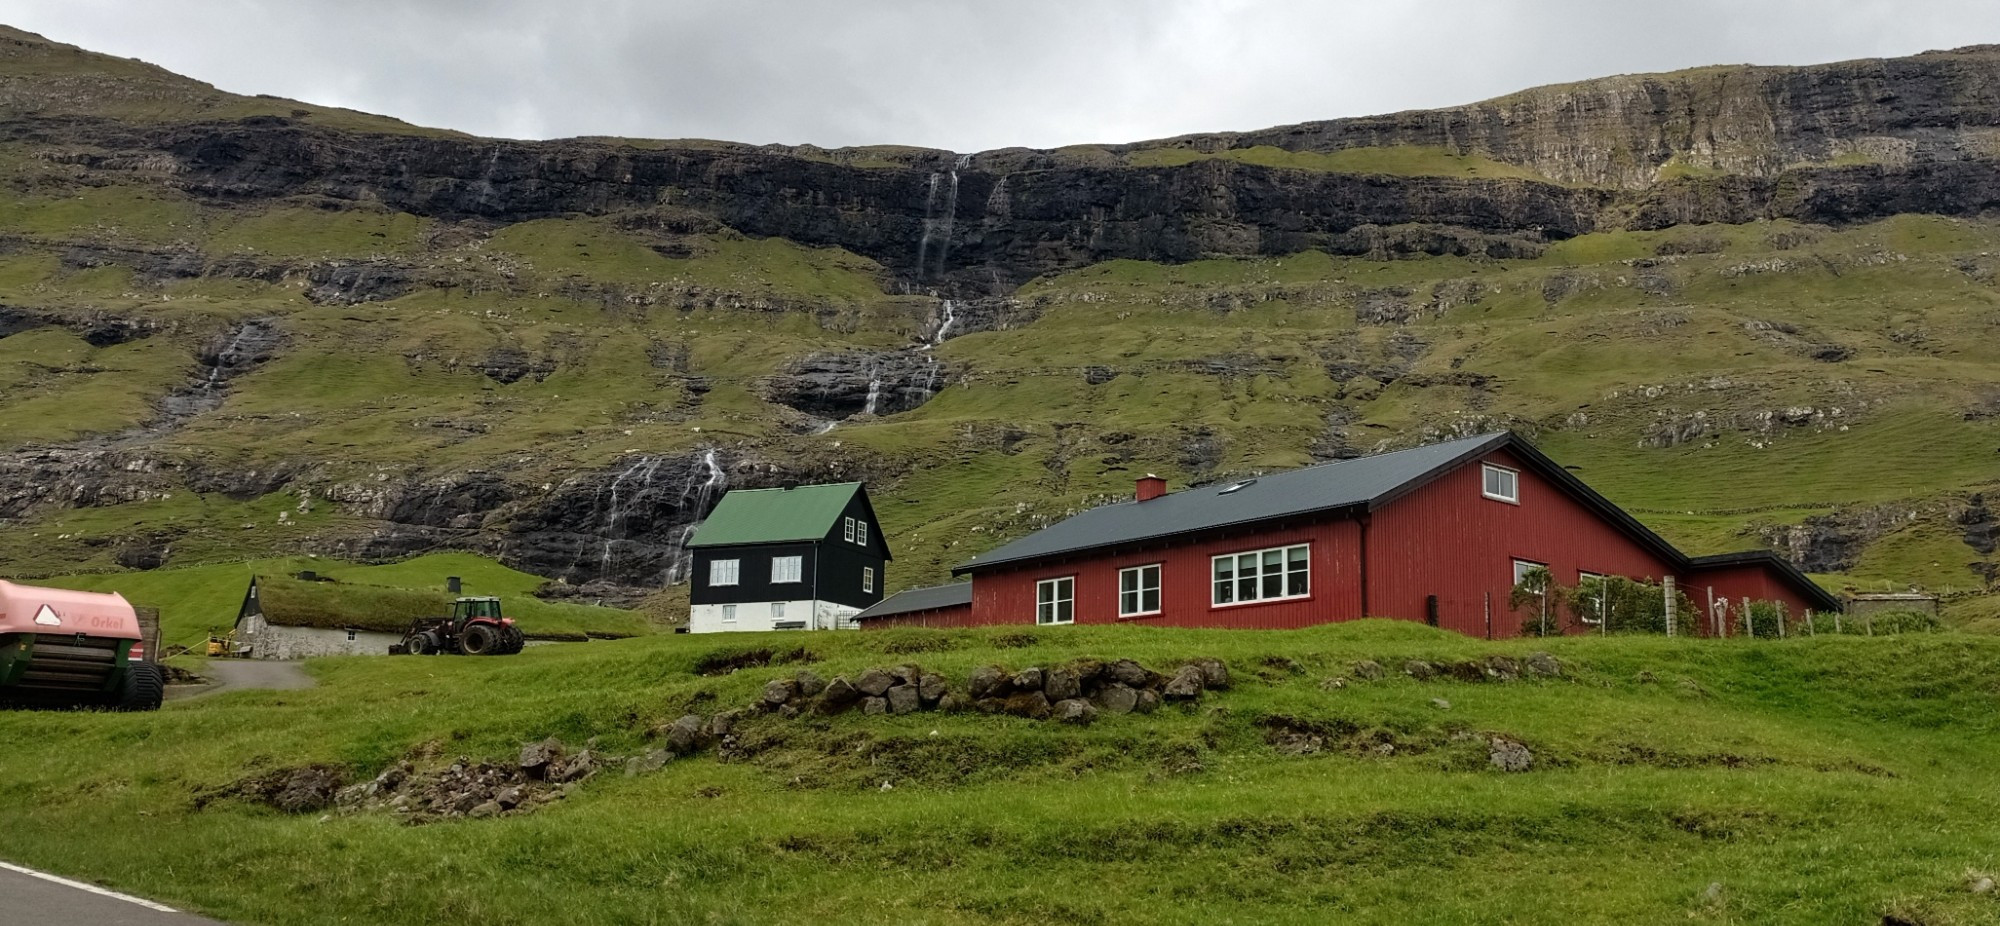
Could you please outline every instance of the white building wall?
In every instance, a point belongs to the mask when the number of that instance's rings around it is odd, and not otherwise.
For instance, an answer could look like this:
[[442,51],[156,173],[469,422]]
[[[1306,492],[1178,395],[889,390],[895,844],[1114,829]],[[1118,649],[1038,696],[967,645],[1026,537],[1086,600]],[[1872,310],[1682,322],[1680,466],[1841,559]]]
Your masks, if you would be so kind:
[[350,640],[350,631],[339,629],[276,626],[270,625],[259,615],[245,620],[243,638],[249,643],[251,657],[261,659],[292,660],[341,655],[388,655],[388,646],[402,642],[402,635],[367,631],[354,631]]
[[[783,617],[774,617],[771,602],[747,603],[732,605],[707,604],[691,606],[689,628],[690,633],[776,630],[778,624],[803,624],[803,627],[788,627],[784,629],[858,629],[858,623],[852,619],[859,609],[826,601],[800,600],[783,602]],[[724,619],[725,609],[734,607],[734,619]]]

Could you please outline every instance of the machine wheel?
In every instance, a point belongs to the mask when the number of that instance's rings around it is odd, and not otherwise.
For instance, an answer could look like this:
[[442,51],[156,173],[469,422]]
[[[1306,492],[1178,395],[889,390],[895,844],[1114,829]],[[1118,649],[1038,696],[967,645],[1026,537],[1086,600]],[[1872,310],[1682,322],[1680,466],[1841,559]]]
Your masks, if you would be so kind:
[[417,633],[406,637],[403,644],[410,655],[428,655],[433,651],[427,634]]
[[503,627],[504,649],[504,654],[517,654],[523,650],[525,643],[525,636],[518,626],[508,625]]
[[500,632],[492,624],[482,623],[472,623],[465,627],[459,638],[460,649],[466,654],[475,656],[500,654],[504,649]]
[[129,712],[158,710],[161,706],[164,693],[164,675],[159,666],[149,663],[135,662],[128,665],[121,696],[116,709]]

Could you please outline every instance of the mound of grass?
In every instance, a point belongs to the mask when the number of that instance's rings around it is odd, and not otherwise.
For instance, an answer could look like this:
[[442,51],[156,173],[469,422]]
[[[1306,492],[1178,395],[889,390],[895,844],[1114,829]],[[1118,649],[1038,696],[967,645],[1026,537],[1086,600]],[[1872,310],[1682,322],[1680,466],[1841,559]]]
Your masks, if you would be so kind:
[[[1183,631],[1133,627],[660,637],[536,648],[506,660],[337,659],[312,664],[321,684],[305,692],[244,692],[169,706],[157,715],[15,714],[4,718],[17,744],[0,762],[17,799],[0,805],[0,854],[233,920],[304,925],[336,907],[355,924],[414,924],[458,917],[510,925],[561,916],[572,923],[842,920],[978,923],[1062,919],[1092,922],[1573,921],[1856,922],[1894,916],[1937,923],[1991,920],[1993,899],[1966,891],[1968,873],[1992,872],[1999,829],[1982,796],[2000,781],[2000,698],[1985,678],[2000,641],[1947,634],[1754,642],[1618,638],[1487,644],[1403,623],[1364,622],[1295,632]],[[825,677],[913,661],[962,685],[972,668],[1129,657],[1162,669],[1201,655],[1227,659],[1235,684],[1194,704],[1077,727],[982,714],[747,716],[725,762],[705,753],[641,775],[600,774],[534,815],[407,827],[382,813],[289,816],[243,802],[191,800],[271,767],[328,762],[360,780],[406,757],[427,769],[461,756],[507,762],[523,742],[553,736],[624,756],[652,748],[645,730],[690,709],[705,714],[753,701],[767,682],[809,668]],[[1403,662],[1525,656],[1541,644],[1563,662],[1562,678],[1503,682],[1417,681],[1398,672]],[[1526,773],[1502,773],[1488,759],[1493,737],[1526,746],[1534,760]],[[258,865],[259,878],[186,878],[177,869]],[[1388,667],[1378,682],[1354,674],[1362,659]]]

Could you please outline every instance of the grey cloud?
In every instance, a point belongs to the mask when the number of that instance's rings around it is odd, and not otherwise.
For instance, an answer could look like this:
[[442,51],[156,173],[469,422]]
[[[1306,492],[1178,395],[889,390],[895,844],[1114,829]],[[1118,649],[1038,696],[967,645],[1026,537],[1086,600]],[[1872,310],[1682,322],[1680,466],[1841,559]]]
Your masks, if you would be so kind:
[[1903,54],[1999,39],[1979,0],[1685,0],[1672,4],[1595,0],[1378,0],[1369,3],[1272,0],[736,0],[732,2],[606,0],[227,0],[0,0],[0,21],[98,51],[138,57],[243,94],[262,92],[393,115],[417,123],[511,137],[602,135],[720,138],[757,143],[912,144],[960,150],[1120,141],[1463,103],[1541,84],[1718,63],[1790,64]]

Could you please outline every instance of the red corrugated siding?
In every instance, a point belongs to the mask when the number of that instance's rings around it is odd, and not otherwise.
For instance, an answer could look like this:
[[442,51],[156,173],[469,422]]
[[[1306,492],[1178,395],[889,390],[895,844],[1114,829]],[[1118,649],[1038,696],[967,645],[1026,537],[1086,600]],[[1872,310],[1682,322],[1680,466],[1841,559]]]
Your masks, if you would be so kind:
[[[1696,570],[1684,582],[1684,592],[1700,607],[1709,607],[1712,600],[1725,600],[1729,603],[1725,627],[1726,635],[1736,635],[1742,632],[1741,600],[1746,597],[1754,601],[1771,601],[1783,603],[1788,618],[1798,620],[1814,605],[1793,589],[1788,582],[1764,566],[1752,564]],[[1702,623],[1703,632],[1708,633],[1713,621],[1704,619]]]
[[[1076,623],[1084,624],[1118,623],[1118,572],[1125,567],[1162,563],[1162,613],[1156,616],[1123,619],[1127,622],[1167,626],[1275,629],[1300,627],[1359,617],[1358,527],[1353,521],[1331,521],[1194,541],[1172,546],[974,576],[972,624],[1034,624],[1037,583],[1044,579],[1074,575]],[[1311,597],[1303,599],[1217,608],[1211,605],[1211,556],[1299,543],[1311,544]]]
[[1575,585],[1581,571],[1651,580],[1673,573],[1669,564],[1504,452],[1488,455],[1487,460],[1519,471],[1518,505],[1486,499],[1482,493],[1482,461],[1471,462],[1375,512],[1368,529],[1369,587],[1368,609],[1371,615],[1425,621],[1427,596],[1438,596],[1439,627],[1485,637],[1487,601],[1491,601],[1491,635],[1495,638],[1517,636],[1523,619],[1506,606],[1513,586],[1513,561],[1519,559],[1547,564],[1558,584]]
[[870,630],[897,627],[952,628],[972,626],[972,607],[968,604],[870,618],[860,623],[863,629]]

